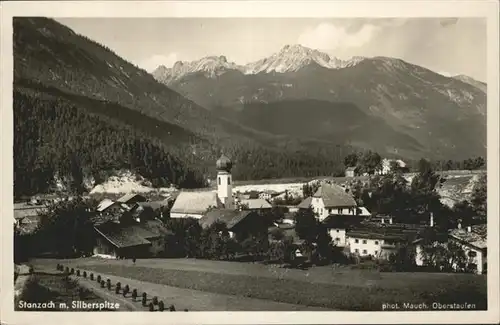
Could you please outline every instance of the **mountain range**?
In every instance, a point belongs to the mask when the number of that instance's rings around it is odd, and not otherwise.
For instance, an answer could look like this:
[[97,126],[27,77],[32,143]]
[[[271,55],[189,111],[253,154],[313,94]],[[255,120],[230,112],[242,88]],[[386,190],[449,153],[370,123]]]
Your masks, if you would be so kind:
[[340,139],[279,135],[257,129],[230,119],[200,105],[154,79],[152,75],[125,60],[108,48],[74,31],[52,19],[39,17],[25,17],[13,19],[14,83],[14,136],[15,182],[16,194],[30,193],[47,190],[48,183],[57,175],[73,174],[72,178],[103,179],[101,173],[118,169],[131,169],[163,186],[172,183],[186,187],[202,186],[202,180],[213,176],[216,168],[214,162],[223,152],[235,161],[234,178],[242,180],[283,177],[330,175],[343,173],[342,157],[353,150]]
[[407,158],[460,159],[477,155],[486,155],[486,84],[466,76],[446,77],[420,66],[396,58],[382,57],[357,57],[344,61],[322,52],[299,45],[287,45],[271,56],[246,65],[228,62],[226,56],[212,56],[191,62],[176,62],[172,68],[161,66],[151,73],[156,79],[220,117],[262,132],[284,136],[300,135],[304,137],[326,141],[333,139],[358,147],[378,150],[383,154],[397,154]]

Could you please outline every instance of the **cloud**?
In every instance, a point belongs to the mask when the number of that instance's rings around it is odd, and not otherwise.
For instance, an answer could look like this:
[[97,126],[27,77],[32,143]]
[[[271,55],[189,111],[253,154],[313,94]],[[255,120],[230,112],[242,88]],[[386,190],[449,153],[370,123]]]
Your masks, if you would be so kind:
[[378,32],[380,27],[370,24],[364,24],[356,32],[348,32],[347,27],[338,27],[330,23],[322,23],[305,31],[298,37],[298,43],[311,48],[325,50],[332,50],[346,48],[360,47],[371,41]]
[[149,72],[151,72],[157,68],[158,66],[163,65],[169,68],[173,66],[175,62],[179,61],[179,57],[177,53],[171,53],[167,55],[154,55],[146,59],[139,62],[138,61],[138,66],[143,69]]

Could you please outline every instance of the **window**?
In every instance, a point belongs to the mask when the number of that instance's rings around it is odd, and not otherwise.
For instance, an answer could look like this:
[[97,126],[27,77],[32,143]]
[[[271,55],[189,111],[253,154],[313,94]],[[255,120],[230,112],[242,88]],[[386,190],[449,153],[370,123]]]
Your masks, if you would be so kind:
[[232,184],[231,183],[231,177],[228,177],[228,185]]
[[476,257],[477,256],[477,252],[473,251],[469,251],[468,254],[469,257]]
[[367,250],[363,250],[363,254],[367,254]]
[[336,236],[335,241],[340,241],[340,239],[341,238],[337,237]]
[[355,243],[359,243],[359,240],[357,239],[355,239]]
[[363,240],[363,244],[367,244],[367,240]]
[[336,232],[339,233],[339,229],[337,229]]
[[359,249],[355,249],[355,253],[359,253]]
[[221,177],[218,177],[218,184],[221,185]]
[[375,241],[375,245],[378,245],[379,243],[379,241]]
[[343,213],[343,209],[341,208],[338,209],[340,215],[341,214]]
[[377,256],[378,252],[379,251],[374,251],[374,255]]

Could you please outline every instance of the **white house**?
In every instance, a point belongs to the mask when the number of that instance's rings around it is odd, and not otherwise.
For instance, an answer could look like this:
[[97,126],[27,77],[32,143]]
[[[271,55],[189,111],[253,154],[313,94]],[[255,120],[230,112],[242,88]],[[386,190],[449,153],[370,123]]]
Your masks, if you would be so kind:
[[331,184],[324,183],[321,186],[312,197],[310,205],[314,211],[319,217],[319,221],[323,221],[327,217],[331,215],[356,215],[357,204],[353,197],[347,193],[345,189],[335,184]]
[[233,196],[231,171],[232,167],[232,161],[227,157],[223,155],[216,161],[217,175],[217,191],[209,191],[205,190],[195,191],[182,191],[177,197],[171,209],[170,214],[172,218],[179,218],[192,217],[198,219],[202,218],[205,213],[211,209],[236,209]]
[[461,246],[467,258],[466,264],[467,268],[476,270],[477,275],[486,272],[487,258],[487,229],[486,224],[471,226],[464,228],[452,229],[449,234],[449,241],[452,241]]
[[382,162],[381,170],[375,173],[378,174],[384,175],[387,174],[391,171],[391,163],[394,162],[396,163],[398,167],[403,169],[407,167],[405,162],[399,159],[383,159]]

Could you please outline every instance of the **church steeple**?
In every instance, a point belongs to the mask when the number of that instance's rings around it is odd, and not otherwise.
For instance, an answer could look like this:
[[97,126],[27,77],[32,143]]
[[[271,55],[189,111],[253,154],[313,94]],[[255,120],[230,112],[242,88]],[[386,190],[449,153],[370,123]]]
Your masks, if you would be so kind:
[[234,208],[233,198],[232,193],[232,181],[231,170],[233,165],[231,160],[226,156],[223,153],[216,163],[217,172],[217,190],[218,196],[221,201],[226,209],[230,209]]

